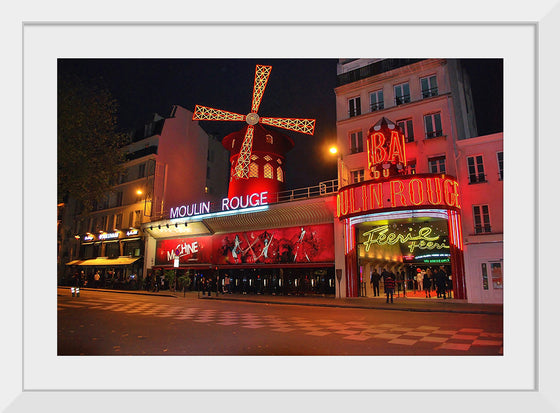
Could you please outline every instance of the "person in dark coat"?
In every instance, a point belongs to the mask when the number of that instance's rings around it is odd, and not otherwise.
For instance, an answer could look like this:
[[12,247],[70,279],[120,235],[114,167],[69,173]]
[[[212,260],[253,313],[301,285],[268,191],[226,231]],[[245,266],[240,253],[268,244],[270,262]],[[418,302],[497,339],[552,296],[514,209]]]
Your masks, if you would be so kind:
[[370,283],[372,284],[374,296],[375,297],[380,295],[379,289],[379,285],[381,277],[381,275],[376,271],[378,270],[374,269],[370,277]]
[[446,293],[447,275],[444,270],[442,266],[436,273],[436,276],[437,298],[442,297],[446,300]]
[[393,302],[393,297],[395,286],[395,281],[391,273],[388,273],[388,274],[384,281],[384,288],[386,295],[386,302],[389,303],[389,297],[392,304]]

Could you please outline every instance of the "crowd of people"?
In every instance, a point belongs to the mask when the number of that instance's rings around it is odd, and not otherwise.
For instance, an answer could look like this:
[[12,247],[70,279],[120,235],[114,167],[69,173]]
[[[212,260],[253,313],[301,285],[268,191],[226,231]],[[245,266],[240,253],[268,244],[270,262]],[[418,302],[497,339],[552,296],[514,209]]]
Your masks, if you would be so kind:
[[380,284],[382,280],[387,303],[393,303],[393,298],[396,288],[397,296],[400,296],[402,290],[403,297],[406,297],[406,293],[407,289],[417,291],[424,294],[426,298],[432,298],[432,291],[436,291],[436,297],[446,299],[451,297],[451,292],[450,277],[445,270],[444,265],[437,268],[425,267],[418,267],[415,274],[407,277],[405,270],[393,272],[387,268],[383,268],[380,273],[374,268],[371,273],[370,278],[370,283],[372,286],[374,297],[380,296]]

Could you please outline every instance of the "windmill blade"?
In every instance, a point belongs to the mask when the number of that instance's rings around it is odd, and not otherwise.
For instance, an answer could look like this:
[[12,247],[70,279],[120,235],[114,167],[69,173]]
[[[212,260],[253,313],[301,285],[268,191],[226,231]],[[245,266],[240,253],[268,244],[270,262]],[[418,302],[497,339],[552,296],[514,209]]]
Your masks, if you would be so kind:
[[247,129],[242,145],[237,162],[235,169],[235,177],[240,178],[247,179],[248,177],[249,166],[253,140],[254,128],[252,125],[248,125]]
[[272,67],[272,66],[257,65],[256,67],[254,85],[252,104],[251,108],[251,112],[257,113],[261,102],[262,98]]
[[199,105],[196,105],[192,120],[207,120],[214,121],[212,120],[231,121],[245,121],[245,115],[235,113],[226,111],[203,106]]
[[260,123],[272,126],[274,126],[311,135],[315,134],[314,133],[315,123],[315,119],[308,119],[286,118],[279,118],[263,117],[259,119]]

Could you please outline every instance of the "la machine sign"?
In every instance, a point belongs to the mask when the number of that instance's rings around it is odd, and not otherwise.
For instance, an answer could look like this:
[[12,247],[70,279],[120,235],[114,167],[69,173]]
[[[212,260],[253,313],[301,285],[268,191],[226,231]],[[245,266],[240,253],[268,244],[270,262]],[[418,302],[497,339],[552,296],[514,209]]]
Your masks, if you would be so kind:
[[238,196],[230,198],[223,198],[221,204],[221,209],[218,211],[212,210],[210,202],[204,202],[187,205],[183,205],[171,208],[170,213],[170,219],[188,217],[207,214],[222,211],[232,211],[267,205],[268,203],[268,192],[255,193],[248,195]]

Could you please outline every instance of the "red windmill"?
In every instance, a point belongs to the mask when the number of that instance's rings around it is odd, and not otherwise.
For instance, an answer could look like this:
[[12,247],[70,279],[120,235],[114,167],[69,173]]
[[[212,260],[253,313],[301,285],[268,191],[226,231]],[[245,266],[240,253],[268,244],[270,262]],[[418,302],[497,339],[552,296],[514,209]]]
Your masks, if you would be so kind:
[[256,65],[251,111],[247,116],[222,110],[196,105],[192,120],[212,121],[216,120],[233,121],[245,121],[248,125],[241,130],[228,135],[222,141],[223,146],[231,152],[230,161],[232,168],[230,184],[228,193],[229,197],[246,195],[256,192],[267,191],[271,193],[278,192],[282,187],[284,173],[283,168],[285,153],[293,147],[294,143],[289,137],[280,133],[270,131],[260,125],[268,125],[312,135],[315,127],[315,119],[261,117],[257,114],[272,66]]

